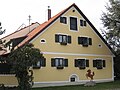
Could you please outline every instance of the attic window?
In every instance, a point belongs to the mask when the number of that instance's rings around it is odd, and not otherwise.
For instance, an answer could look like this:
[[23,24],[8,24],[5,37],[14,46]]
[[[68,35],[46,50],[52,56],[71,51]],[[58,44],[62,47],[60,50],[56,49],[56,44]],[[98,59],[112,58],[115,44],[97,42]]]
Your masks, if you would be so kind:
[[55,34],[55,41],[56,43],[60,43],[62,45],[67,45],[69,43],[70,45],[71,41],[71,36],[67,35],[57,34]]
[[60,23],[67,24],[67,18],[65,17],[60,17]]
[[77,25],[77,18],[73,17],[70,17],[70,30],[77,31],[78,30]]
[[80,19],[80,26],[83,26],[81,27],[86,26],[87,26],[87,24],[85,20]]
[[101,44],[98,45],[100,49],[102,46]]
[[41,42],[42,43],[46,43],[46,40],[45,39],[41,39],[40,43]]
[[88,45],[92,45],[92,38],[84,37],[78,37],[78,44],[80,44],[85,47],[88,47]]
[[75,10],[72,11],[75,12]]

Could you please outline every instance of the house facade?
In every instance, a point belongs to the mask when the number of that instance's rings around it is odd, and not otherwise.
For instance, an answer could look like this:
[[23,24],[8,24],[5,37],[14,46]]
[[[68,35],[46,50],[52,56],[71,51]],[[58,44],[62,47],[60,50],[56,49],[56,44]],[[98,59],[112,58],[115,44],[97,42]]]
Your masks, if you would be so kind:
[[[86,79],[86,74],[88,69],[92,70],[95,74],[94,77],[94,81],[99,82],[105,82],[114,81],[114,77],[113,60],[114,55],[112,52],[110,47],[92,24],[82,12],[75,4],[73,4],[67,8],[51,18],[50,16],[48,21],[41,24],[29,33],[25,35],[27,36],[16,46],[21,46],[25,44],[27,42],[33,43],[35,47],[40,49],[43,54],[44,58],[44,60],[40,60],[36,65],[33,65],[34,79],[34,87],[48,86],[63,85],[79,84],[84,83],[90,79]],[[14,79],[9,81],[10,82],[5,84],[7,84],[11,83],[11,85],[13,85],[17,83],[16,79],[15,79],[14,75],[4,76],[6,75],[1,75],[0,78],[0,83],[4,82],[4,78],[5,80],[6,78]]]

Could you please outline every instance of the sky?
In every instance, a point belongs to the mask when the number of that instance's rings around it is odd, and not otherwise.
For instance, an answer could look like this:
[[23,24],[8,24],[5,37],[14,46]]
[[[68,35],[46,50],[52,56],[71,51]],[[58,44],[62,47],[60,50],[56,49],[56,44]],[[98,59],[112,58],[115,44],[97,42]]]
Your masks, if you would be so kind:
[[58,13],[68,7],[74,3],[75,3],[86,16],[97,29],[100,33],[100,29],[102,28],[102,21],[100,20],[102,13],[106,11],[105,5],[107,4],[109,0],[0,0],[0,21],[2,24],[3,31],[5,28],[6,30],[5,34],[1,35],[0,38],[5,36],[13,32],[14,32],[23,24],[27,26],[29,25],[28,15],[29,16],[30,14],[31,18],[31,23],[37,22],[41,24],[42,23],[46,21],[47,21],[47,10],[49,5],[50,7],[52,16],[56,15]]

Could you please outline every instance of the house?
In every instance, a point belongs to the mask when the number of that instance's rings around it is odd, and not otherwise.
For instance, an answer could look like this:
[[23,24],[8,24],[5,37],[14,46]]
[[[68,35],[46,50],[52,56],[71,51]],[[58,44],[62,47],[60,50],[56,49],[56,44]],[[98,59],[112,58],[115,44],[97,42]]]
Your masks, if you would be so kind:
[[[28,33],[16,38],[17,39],[11,38],[11,41],[10,39],[12,45],[14,45],[14,48],[20,47],[26,43],[33,43],[35,47],[40,49],[44,56],[44,60],[40,60],[37,64],[33,66],[34,76],[34,87],[52,86],[67,85],[79,84],[84,83],[89,80],[86,77],[87,70],[89,69],[95,72],[94,81],[99,82],[105,82],[114,81],[114,76],[113,59],[114,55],[110,47],[101,35],[93,25],[77,6],[76,4],[72,4],[67,8],[60,12],[56,15],[52,17],[51,16],[51,11],[52,10],[48,9],[48,21],[47,21],[42,24],[38,25]],[[0,83],[4,83],[7,85],[13,85],[17,84],[16,78],[12,75],[2,75],[1,73],[0,78]],[[16,42],[19,38],[20,40],[16,45]],[[6,38],[9,37],[9,36],[6,36]]]

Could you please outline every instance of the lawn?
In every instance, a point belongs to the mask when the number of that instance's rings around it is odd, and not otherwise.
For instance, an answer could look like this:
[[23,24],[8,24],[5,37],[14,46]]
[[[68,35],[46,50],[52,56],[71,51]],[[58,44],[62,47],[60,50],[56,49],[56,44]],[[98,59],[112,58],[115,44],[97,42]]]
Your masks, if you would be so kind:
[[[96,84],[95,86],[87,87],[83,86],[85,85],[80,85],[66,86],[59,86],[51,87],[37,88],[31,89],[34,90],[112,90],[110,89],[114,90],[118,89],[116,90],[118,90],[119,87],[120,89],[120,81],[113,81],[115,82],[102,83]],[[115,89],[115,88],[116,88],[117,89]]]

